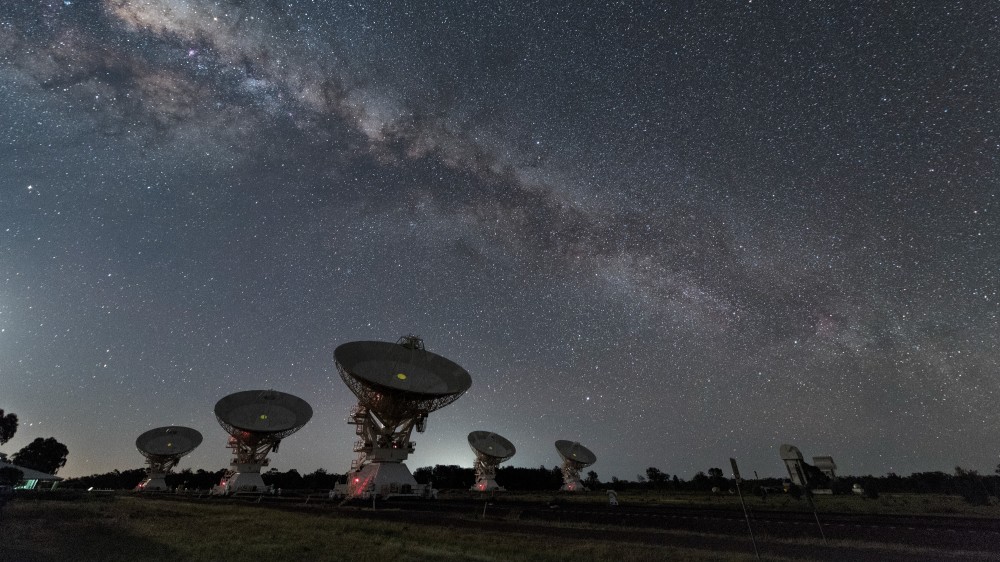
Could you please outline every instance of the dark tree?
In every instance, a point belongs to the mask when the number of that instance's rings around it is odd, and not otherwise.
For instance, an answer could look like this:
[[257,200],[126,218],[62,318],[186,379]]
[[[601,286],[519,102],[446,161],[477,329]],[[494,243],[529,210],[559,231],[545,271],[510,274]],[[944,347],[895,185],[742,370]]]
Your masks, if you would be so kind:
[[646,469],[646,477],[649,482],[658,487],[663,485],[668,479],[669,475],[661,471],[655,467],[650,467]]
[[[475,481],[475,474],[473,469],[460,467],[456,465],[436,465],[432,467],[426,467],[418,468],[414,473],[414,477],[417,482],[423,484],[431,483],[436,489],[469,489]],[[501,479],[498,473],[498,480],[503,481],[506,487],[510,487],[512,479]]]
[[[118,490],[119,489],[133,489],[142,481],[146,478],[146,469],[137,468],[123,471],[115,470],[105,473],[64,480],[59,486],[63,488],[84,489],[90,488]],[[168,485],[171,484],[169,480],[174,474],[167,475]]]
[[435,488],[442,489],[469,489],[475,482],[475,471],[471,468],[464,468],[457,465],[435,465],[432,470],[432,480]]
[[716,488],[725,489],[729,488],[729,481],[724,476],[723,469],[713,467],[708,470],[708,476],[710,481],[711,487]]
[[958,493],[967,502],[973,505],[989,505],[989,494],[977,470],[965,470],[956,465],[954,483]]
[[303,476],[303,482],[306,489],[332,489],[340,482],[342,475],[334,473],[328,473],[324,468],[319,468],[314,472]]
[[17,484],[23,476],[23,472],[16,468],[9,466],[0,468],[0,485],[8,485],[12,486]]
[[592,490],[596,489],[600,486],[600,482],[598,478],[598,474],[592,470],[587,472],[587,476],[584,482],[585,486]]
[[202,469],[194,470],[187,468],[179,472],[168,474],[165,479],[169,488],[182,487],[188,490],[203,490],[210,489],[219,484],[225,472],[225,468],[213,472],[209,472]]
[[693,488],[697,490],[707,490],[711,488],[711,482],[708,476],[706,476],[704,472],[699,471],[699,472],[695,474],[691,481]]
[[497,480],[499,484],[510,490],[556,490],[561,486],[562,482],[561,472],[555,473],[544,467],[532,468],[506,466],[500,468],[497,473]]
[[426,485],[432,482],[433,476],[433,471],[432,467],[420,467],[413,472],[414,479],[420,484]]
[[14,435],[16,432],[18,424],[18,419],[15,414],[11,413],[5,415],[4,410],[0,408],[0,445],[7,443]]
[[68,454],[68,448],[53,437],[47,438],[37,438],[12,456],[11,459],[14,464],[51,474],[56,474],[61,467],[65,466]]
[[291,469],[285,472],[279,472],[277,469],[273,468],[261,475],[262,479],[266,485],[273,486],[276,488],[288,490],[296,490],[304,488],[304,479],[300,473],[295,469]]

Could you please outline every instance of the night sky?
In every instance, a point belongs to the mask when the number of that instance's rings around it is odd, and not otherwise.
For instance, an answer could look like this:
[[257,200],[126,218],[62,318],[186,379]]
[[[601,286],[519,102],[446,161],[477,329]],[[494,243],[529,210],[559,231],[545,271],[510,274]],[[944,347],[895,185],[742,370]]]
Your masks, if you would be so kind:
[[473,464],[465,436],[472,430],[496,431],[516,444],[515,466],[557,465],[555,439],[578,440],[595,452],[599,477],[632,479],[651,465],[685,478],[736,457],[745,474],[782,475],[778,444],[795,443],[807,457],[832,454],[845,475],[971,468],[989,472],[999,463],[1000,387],[1000,5],[987,2],[513,2],[274,0],[3,0],[0,11],[0,407],[21,417],[18,433],[2,450],[10,455],[35,438],[54,436],[71,450],[64,477],[142,466],[134,438],[151,427],[178,424],[199,429],[206,439],[178,468],[222,469],[230,457],[212,407],[222,395],[269,387],[307,399],[315,416],[271,457],[275,469],[348,471],[355,434],[346,417],[355,400],[336,372],[332,350],[349,340],[395,340],[409,332],[471,373],[474,385],[460,400],[432,415],[407,465]]

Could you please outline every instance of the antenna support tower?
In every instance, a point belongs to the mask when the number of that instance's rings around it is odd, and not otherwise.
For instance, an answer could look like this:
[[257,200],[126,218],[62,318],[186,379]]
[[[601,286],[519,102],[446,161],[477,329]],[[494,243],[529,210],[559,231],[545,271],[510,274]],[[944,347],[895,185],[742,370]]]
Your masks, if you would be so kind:
[[147,477],[136,487],[134,491],[169,491],[165,478],[178,463],[180,458],[194,450],[203,440],[201,433],[191,428],[180,426],[165,426],[146,431],[137,438],[135,444],[140,453],[147,459]]
[[393,343],[381,341],[356,341],[339,345],[334,353],[337,368],[345,384],[358,397],[358,403],[351,411],[348,423],[356,426],[357,439],[353,450],[359,455],[352,463],[346,484],[338,487],[336,493],[350,497],[405,495],[421,496],[421,489],[404,463],[416,445],[410,440],[413,429],[425,431],[428,414],[457,400],[471,385],[471,377],[467,371],[452,361],[427,351],[419,336],[407,335]]
[[585,468],[595,463],[597,459],[595,454],[579,443],[566,440],[559,440],[554,444],[563,461],[562,471],[564,483],[560,490],[569,492],[586,491],[580,478],[580,471]]
[[229,435],[227,447],[232,450],[233,457],[229,468],[213,493],[224,495],[240,491],[263,491],[266,487],[260,474],[262,468],[269,464],[268,453],[277,451],[281,440],[301,429],[311,418],[313,413],[311,406],[301,398],[274,390],[251,390],[231,394],[218,401],[214,410],[218,422]]
[[468,442],[476,456],[474,466],[476,481],[470,490],[482,492],[502,491],[505,489],[498,485],[495,479],[498,466],[515,455],[516,450],[513,444],[505,438],[495,433],[484,431],[473,431],[468,436]]

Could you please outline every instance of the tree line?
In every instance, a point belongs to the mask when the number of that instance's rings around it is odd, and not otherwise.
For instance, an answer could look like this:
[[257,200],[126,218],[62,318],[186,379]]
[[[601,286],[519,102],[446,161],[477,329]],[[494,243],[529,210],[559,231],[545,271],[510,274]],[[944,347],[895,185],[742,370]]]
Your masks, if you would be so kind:
[[[982,475],[975,471],[956,467],[953,474],[938,471],[918,472],[905,477],[890,473],[884,476],[843,476],[832,480],[821,474],[809,474],[815,488],[828,488],[837,494],[855,494],[854,485],[859,485],[867,497],[877,497],[879,493],[930,493],[961,496],[970,503],[984,505],[988,503],[990,496],[1000,497],[1000,464],[993,475]],[[648,467],[644,474],[637,474],[633,481],[615,477],[603,482],[595,471],[587,472],[583,484],[591,490],[665,490],[683,492],[708,492],[729,493],[735,490],[735,479],[726,477],[722,469],[717,467],[697,472],[691,479],[685,479],[676,474],[671,475],[655,467]],[[556,491],[562,484],[562,475],[559,466],[530,468],[508,466],[498,469],[496,479],[499,484],[510,490],[525,491]],[[454,465],[437,465],[418,468],[413,475],[420,484],[431,484],[440,489],[469,489],[475,482],[475,470]],[[770,491],[783,490],[787,482],[785,478],[768,477],[757,479],[743,479],[744,493],[765,495]],[[792,493],[797,495],[802,492],[793,488]]]
[[[991,496],[1000,496],[1000,464],[995,474],[986,476],[957,466],[953,474],[938,471],[914,473],[908,476],[901,476],[891,473],[884,476],[845,476],[818,486],[831,488],[835,493],[850,494],[855,483],[859,484],[871,498],[879,493],[931,493],[961,496],[971,503],[986,504]],[[714,467],[697,473],[689,479],[666,473],[654,466],[630,480],[615,477],[603,482],[595,471],[588,471],[583,482],[590,490],[661,490],[683,492],[707,492],[728,493],[735,489],[735,480],[726,477],[720,468]],[[559,466],[534,468],[507,466],[498,469],[496,479],[506,489],[514,491],[555,491],[562,486],[562,474]],[[281,472],[273,468],[261,474],[265,484],[287,490],[327,490],[346,481],[346,475],[329,472],[321,468],[311,473],[301,474],[296,468]],[[413,474],[419,484],[432,484],[436,489],[467,490],[475,483],[474,469],[454,465],[435,465],[416,469]],[[146,476],[146,469],[137,468],[67,479],[60,486],[69,488],[134,489]],[[221,481],[226,469],[211,471],[187,468],[166,476],[167,485],[172,488],[179,487],[190,490],[209,490]],[[769,477],[743,480],[744,493],[761,494],[782,489],[786,479]]]
[[[304,475],[295,469],[282,472],[273,468],[261,474],[264,484],[278,488],[292,490],[308,490],[331,489],[337,484],[344,481],[344,475],[331,473],[322,468]],[[136,468],[123,471],[115,470],[110,472],[68,479],[61,483],[59,487],[77,489],[100,489],[123,490],[133,489],[147,477],[146,469]],[[187,468],[176,472],[168,473],[165,477],[166,485],[172,489],[178,488],[195,491],[207,491],[220,483],[227,469],[212,471]]]

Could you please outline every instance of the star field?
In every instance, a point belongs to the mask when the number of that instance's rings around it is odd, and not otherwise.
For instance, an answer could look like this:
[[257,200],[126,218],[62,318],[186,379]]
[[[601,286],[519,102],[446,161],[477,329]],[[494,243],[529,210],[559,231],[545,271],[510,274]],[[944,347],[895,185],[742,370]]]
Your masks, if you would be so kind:
[[985,4],[716,2],[501,3],[182,0],[31,1],[0,6],[0,408],[18,414],[22,425],[4,452],[12,453],[36,437],[54,436],[71,450],[63,475],[76,476],[142,465],[134,437],[156,425],[190,425],[206,439],[180,466],[215,470],[229,465],[224,434],[211,412],[219,397],[245,389],[274,388],[309,400],[316,415],[271,458],[277,469],[347,471],[354,434],[345,419],[354,400],[333,366],[333,349],[343,342],[420,334],[430,350],[463,365],[474,378],[469,393],[432,416],[408,465],[473,464],[465,436],[472,430],[495,431],[516,444],[515,466],[556,465],[555,439],[580,441],[597,454],[600,478],[632,478],[650,466],[685,477],[736,457],[746,473],[781,474],[777,445],[794,442],[806,456],[831,454],[845,474],[995,467],[1000,329],[1000,100],[1000,9]]

